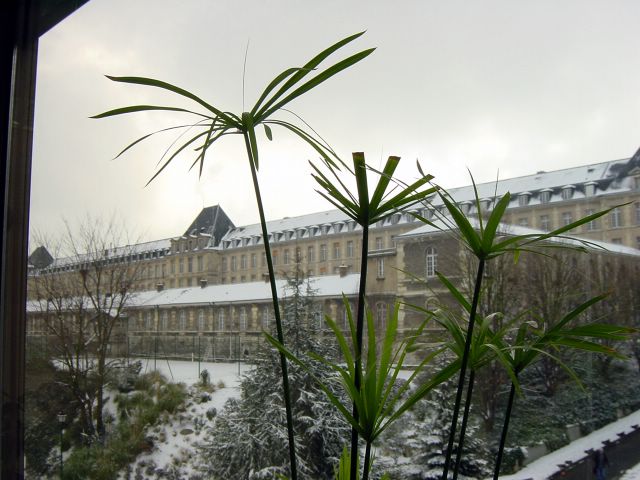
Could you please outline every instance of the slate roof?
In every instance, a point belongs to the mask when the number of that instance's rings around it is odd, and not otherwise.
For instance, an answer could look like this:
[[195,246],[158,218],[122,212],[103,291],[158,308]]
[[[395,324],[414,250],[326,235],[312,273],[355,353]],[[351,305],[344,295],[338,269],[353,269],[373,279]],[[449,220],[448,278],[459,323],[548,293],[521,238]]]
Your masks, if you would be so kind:
[[[518,194],[527,194],[526,206],[534,206],[542,203],[540,193],[544,191],[549,192],[548,204],[563,201],[563,189],[571,189],[568,196],[573,200],[587,197],[587,185],[593,185],[593,196],[621,193],[635,188],[632,178],[624,176],[640,164],[640,149],[632,158],[574,167],[500,180],[496,182],[484,182],[476,185],[479,198],[485,201],[485,208],[490,209],[496,198],[509,191],[512,197],[508,208],[515,208],[521,206]],[[330,210],[321,212],[280,219],[267,222],[271,242],[310,238],[316,236],[336,234],[361,229],[340,210]],[[260,224],[251,224],[232,229],[222,239],[219,245],[223,250],[261,244],[261,231]],[[469,213],[475,213],[475,193],[471,185],[446,190],[457,203],[469,203]],[[373,228],[385,227],[399,223],[411,223],[416,219],[409,214],[398,213],[377,224]],[[429,208],[443,208],[443,203],[438,196],[432,196]],[[424,207],[419,204],[414,211]]]

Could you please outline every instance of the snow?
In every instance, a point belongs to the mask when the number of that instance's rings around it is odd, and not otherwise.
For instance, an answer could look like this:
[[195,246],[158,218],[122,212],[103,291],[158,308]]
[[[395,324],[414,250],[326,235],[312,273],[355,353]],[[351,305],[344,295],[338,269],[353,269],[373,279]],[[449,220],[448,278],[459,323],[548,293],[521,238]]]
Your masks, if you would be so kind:
[[[210,374],[210,383],[216,387],[209,400],[200,402],[195,399],[200,395],[192,388],[185,412],[174,415],[170,423],[149,428],[154,438],[154,446],[151,452],[139,455],[132,467],[134,473],[138,467],[143,473],[151,465],[166,472],[172,469],[180,469],[179,478],[190,478],[196,472],[192,466],[198,454],[197,449],[203,436],[205,424],[209,423],[205,413],[212,409],[221,410],[228,399],[239,396],[239,385],[241,378],[238,374],[239,368],[238,363],[226,363],[200,362],[200,371],[206,369]],[[157,360],[156,369],[174,383],[183,382],[189,387],[201,381],[198,372],[198,362]],[[141,373],[147,373],[154,370],[154,359],[145,359]],[[244,374],[252,368],[250,365],[240,364],[240,375]],[[142,478],[157,478],[155,473],[150,473]],[[223,388],[218,387],[220,381],[224,383]],[[123,471],[120,478],[127,478]]]
[[639,464],[634,467],[626,471],[620,478],[620,480],[640,480],[640,464]]
[[[234,284],[210,285],[206,287],[195,287],[166,289],[159,292],[155,291],[140,292],[133,295],[131,306],[138,307],[151,307],[169,305],[183,305],[243,302],[253,302],[258,301],[271,302],[271,291],[269,283],[263,281]],[[348,296],[357,294],[360,276],[356,274],[343,275],[332,275],[309,278],[310,286],[315,292],[314,297],[321,298],[325,296],[332,297],[340,297],[343,293]],[[281,279],[276,283],[281,298],[286,297],[287,280]]]
[[[632,432],[635,426],[640,425],[640,409],[632,414],[623,418],[572,442],[568,445],[540,458],[513,475],[501,476],[501,480],[524,480],[528,479],[541,480],[551,476],[560,470],[559,466],[567,462],[577,462],[588,456],[587,450],[592,449],[596,450],[604,446],[605,441],[615,441],[619,435]],[[637,475],[625,480],[640,478],[640,470]]]

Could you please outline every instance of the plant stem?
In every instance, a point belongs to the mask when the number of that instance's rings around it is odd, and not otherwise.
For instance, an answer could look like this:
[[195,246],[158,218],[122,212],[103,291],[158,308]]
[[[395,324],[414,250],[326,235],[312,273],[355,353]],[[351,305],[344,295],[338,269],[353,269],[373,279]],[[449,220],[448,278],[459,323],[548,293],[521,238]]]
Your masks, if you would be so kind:
[[442,480],[446,480],[448,475],[449,466],[451,459],[455,438],[457,424],[464,385],[469,354],[476,314],[480,293],[485,263],[485,259],[479,259],[479,262],[471,308],[469,319],[469,325],[467,331],[467,336],[465,346],[461,363],[461,367],[455,402],[451,427],[443,472]]
[[473,390],[475,377],[475,370],[471,369],[469,379],[467,390],[467,394],[465,402],[465,409],[463,415],[460,434],[456,456],[456,461],[454,471],[453,480],[457,480],[461,462],[466,430],[470,409]]
[[[363,328],[365,308],[365,298],[368,258],[368,245],[369,227],[368,222],[363,222],[362,247],[358,301],[357,319],[356,326],[356,352],[354,352],[355,360],[355,379],[354,379],[356,390],[360,391],[361,381],[362,345],[363,341]],[[358,476],[357,468],[358,466],[358,431],[352,426],[351,439],[351,453],[350,478],[355,480]],[[355,402],[353,404],[353,416],[357,423],[359,419],[359,414]]]
[[513,382],[511,386],[503,427],[501,435],[500,442],[495,465],[493,479],[497,480],[499,475],[502,459],[506,441],[510,418],[514,401],[515,395],[515,384]]
[[368,480],[369,476],[370,465],[371,453],[371,442],[367,441],[366,446],[364,463],[362,480]]
[[[277,338],[280,344],[284,345],[284,338],[278,300],[276,281],[266,223],[256,170],[251,150],[248,134],[245,131],[244,136],[252,177],[260,219],[271,290],[277,334]],[[281,351],[279,354],[282,373],[283,393],[286,415],[289,449],[291,476],[291,480],[297,480],[297,469],[293,423],[290,390],[286,357]]]

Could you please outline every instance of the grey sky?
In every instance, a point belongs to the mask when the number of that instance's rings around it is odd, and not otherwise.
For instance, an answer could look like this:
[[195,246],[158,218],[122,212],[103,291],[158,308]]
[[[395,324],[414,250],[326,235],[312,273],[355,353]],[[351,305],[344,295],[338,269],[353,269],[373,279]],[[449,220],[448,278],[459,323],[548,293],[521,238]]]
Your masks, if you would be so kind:
[[[640,35],[637,28],[640,6],[638,1],[367,1],[194,1],[93,0],[42,38],[40,45],[32,187],[31,226],[45,232],[59,231],[63,217],[74,220],[86,214],[109,216],[115,212],[144,240],[180,234],[204,205],[221,204],[237,225],[258,221],[243,145],[235,138],[221,142],[208,156],[202,178],[187,170],[191,156],[181,158],[147,188],[143,188],[172,136],[159,137],[114,161],[109,160],[134,138],[180,121],[166,114],[149,114],[90,121],[89,115],[127,104],[172,101],[159,91],[110,82],[103,75],[142,75],[161,79],[188,89],[225,110],[242,111],[242,68],[246,43],[250,41],[245,84],[245,107],[251,105],[268,82],[285,67],[298,66],[336,40],[366,28],[367,33],[348,48],[350,53],[373,46],[378,48],[369,58],[291,104],[345,159],[354,151],[364,151],[370,164],[378,166],[382,158],[392,154],[402,156],[401,177],[407,181],[416,175],[415,159],[445,187],[468,184],[467,166],[479,181],[518,175],[631,156],[640,145]],[[307,161],[317,155],[283,131],[274,131],[274,143],[262,138],[260,174],[268,218],[297,215],[331,207],[314,194]]]

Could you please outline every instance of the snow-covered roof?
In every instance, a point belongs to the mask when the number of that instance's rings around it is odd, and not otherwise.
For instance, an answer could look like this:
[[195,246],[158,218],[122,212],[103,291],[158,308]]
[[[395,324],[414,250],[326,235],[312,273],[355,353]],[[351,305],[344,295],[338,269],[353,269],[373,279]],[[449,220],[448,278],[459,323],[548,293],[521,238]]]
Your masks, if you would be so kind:
[[[488,198],[496,196],[501,196],[508,191],[514,195],[520,192],[528,192],[532,193],[546,189],[561,189],[566,186],[572,186],[609,179],[612,164],[628,162],[628,159],[581,166],[533,174],[507,179],[499,179],[497,186],[495,181],[477,184],[479,198]],[[447,190],[457,201],[474,200],[473,185],[449,189]]]
[[[636,256],[640,256],[640,250],[622,245],[595,240],[576,237],[569,235],[563,235],[562,238],[550,238],[545,241],[550,242],[555,242],[573,244],[577,246],[582,245],[586,242],[594,249],[600,249],[620,254]],[[450,231],[455,223],[451,217],[442,217],[444,218],[432,219],[433,225],[425,224],[417,228],[403,234],[397,236],[398,239],[408,238],[412,238]],[[498,232],[504,235],[520,236],[521,235],[542,235],[548,232],[528,227],[517,225],[501,223],[498,227]],[[479,220],[475,217],[469,217],[468,219],[473,228],[479,229]]]
[[117,247],[106,249],[102,256],[95,252],[88,254],[83,254],[76,256],[65,257],[56,259],[46,268],[51,269],[80,264],[97,260],[112,259],[116,259],[133,255],[142,255],[157,252],[161,252],[165,254],[170,250],[171,244],[171,238],[164,239]]
[[[258,302],[271,300],[271,293],[270,284],[266,282],[251,282],[234,284],[212,285],[204,287],[193,287],[168,289],[160,291],[145,291],[134,294],[130,306],[142,308],[157,306],[188,305],[200,305],[234,303]],[[310,284],[317,297],[340,297],[343,293],[348,296],[357,295],[359,284],[359,274],[350,274],[344,276],[334,275],[309,278]],[[286,280],[277,280],[277,287],[280,298],[286,298],[288,289]]]
[[[568,198],[575,199],[624,192],[636,187],[632,178],[623,176],[629,170],[632,160],[624,159],[545,172],[539,172],[529,175],[478,184],[476,186],[478,196],[488,209],[496,197],[500,197],[508,191],[511,195],[511,201],[508,208],[539,205],[543,203],[554,203]],[[359,229],[358,225],[338,209],[269,221],[267,225],[271,242],[287,241],[341,233]],[[242,248],[251,245],[258,245],[262,243],[260,223],[234,228],[225,235],[220,243],[222,249]],[[469,213],[476,213],[474,185],[470,185],[446,190],[457,203],[469,205]],[[371,228],[384,227],[397,224],[407,224],[415,220],[410,214],[397,213]],[[442,208],[444,204],[438,195],[433,195],[430,200],[429,208]],[[594,185],[594,192],[588,192],[585,185]],[[518,195],[527,196],[526,202],[521,203]],[[540,192],[549,192],[547,198],[541,199]],[[418,204],[413,211],[424,206]]]

